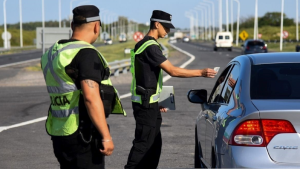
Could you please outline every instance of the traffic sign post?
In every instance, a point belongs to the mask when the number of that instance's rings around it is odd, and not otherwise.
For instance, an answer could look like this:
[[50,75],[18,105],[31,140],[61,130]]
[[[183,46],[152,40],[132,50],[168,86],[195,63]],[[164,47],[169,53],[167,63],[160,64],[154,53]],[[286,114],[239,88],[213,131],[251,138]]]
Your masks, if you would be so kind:
[[135,32],[133,36],[133,39],[137,42],[138,42],[144,38],[144,37],[143,33],[139,32]]
[[7,32],[3,32],[2,35],[3,42],[5,50],[6,49],[10,49],[11,45],[10,46],[10,41],[11,37],[12,37],[10,32],[6,31]]
[[248,37],[249,35],[248,34],[244,29],[239,35],[239,36],[244,42]]
[[258,34],[258,35],[259,40],[262,36],[262,34]]

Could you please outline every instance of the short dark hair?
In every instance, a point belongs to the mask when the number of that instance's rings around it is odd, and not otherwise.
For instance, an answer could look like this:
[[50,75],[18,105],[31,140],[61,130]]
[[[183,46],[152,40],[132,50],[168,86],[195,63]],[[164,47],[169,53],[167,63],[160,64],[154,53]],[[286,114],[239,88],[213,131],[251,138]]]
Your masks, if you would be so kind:
[[[85,17],[81,16],[76,16],[72,19],[74,20],[78,20],[76,21],[80,20],[78,21],[84,21],[87,19]],[[82,22],[77,23],[73,22],[73,27],[76,28],[74,27],[79,27],[84,24],[86,23]]]
[[151,21],[150,24],[150,29],[154,29],[155,27],[155,22],[157,21]]

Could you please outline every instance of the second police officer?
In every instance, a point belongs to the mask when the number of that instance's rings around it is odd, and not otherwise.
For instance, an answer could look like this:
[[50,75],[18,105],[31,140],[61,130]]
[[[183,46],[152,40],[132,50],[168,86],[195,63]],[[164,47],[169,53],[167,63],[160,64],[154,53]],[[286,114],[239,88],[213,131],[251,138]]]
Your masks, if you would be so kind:
[[135,136],[125,169],[156,169],[158,165],[161,152],[162,142],[160,129],[162,121],[161,112],[165,112],[167,111],[164,107],[160,107],[158,103],[160,91],[161,91],[163,83],[162,78],[162,69],[171,76],[176,77],[207,77],[212,78],[217,74],[214,70],[209,68],[193,70],[190,70],[177,67],[171,64],[162,53],[161,47],[157,41],[157,39],[165,37],[170,31],[170,29],[176,28],[171,24],[172,15],[163,11],[158,10],[154,10],[150,19],[150,29],[144,38],[136,44],[134,49],[131,54],[131,63],[132,65],[131,70],[133,77],[131,87],[133,113],[136,123]]

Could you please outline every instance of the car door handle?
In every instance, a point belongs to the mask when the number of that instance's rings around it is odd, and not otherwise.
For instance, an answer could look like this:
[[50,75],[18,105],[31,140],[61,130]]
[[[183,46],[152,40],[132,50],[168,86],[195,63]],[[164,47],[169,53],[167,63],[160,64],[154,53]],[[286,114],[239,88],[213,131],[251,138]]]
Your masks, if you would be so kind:
[[216,115],[215,117],[214,115],[212,118],[213,121],[216,121],[217,119]]

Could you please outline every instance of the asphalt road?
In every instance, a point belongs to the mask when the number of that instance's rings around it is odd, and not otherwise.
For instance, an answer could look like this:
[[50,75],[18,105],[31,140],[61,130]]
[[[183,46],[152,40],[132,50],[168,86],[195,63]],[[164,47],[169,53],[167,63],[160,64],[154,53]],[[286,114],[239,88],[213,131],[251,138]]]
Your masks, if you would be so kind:
[[[163,85],[174,85],[175,93],[176,110],[163,113],[163,122],[161,130],[162,133],[163,145],[159,166],[160,169],[171,168],[193,168],[194,144],[194,129],[195,119],[200,110],[200,105],[190,103],[187,99],[187,92],[191,89],[207,89],[209,94],[213,87],[216,79],[200,78],[171,78]],[[0,168],[7,169],[22,168],[27,169],[50,169],[59,168],[58,163],[53,153],[50,137],[45,133],[44,120],[36,123],[13,128],[0,132]],[[43,85],[33,85],[28,86],[24,85],[6,86],[1,84],[13,77],[18,73],[10,70],[1,68],[0,71],[0,116],[0,129],[4,126],[10,126],[38,118],[46,116],[50,100]],[[114,140],[115,148],[113,155],[106,158],[106,169],[121,169],[125,164],[131,147],[134,134],[135,123],[133,118],[130,97],[122,98],[123,105],[127,113],[127,117],[112,115],[108,118],[108,122],[111,128],[111,134]],[[212,47],[206,45],[183,43],[173,44],[195,56],[195,60],[185,67],[189,69],[200,69],[208,67],[221,67],[220,71],[222,71],[230,60],[240,54],[236,51],[230,52],[221,50],[216,52],[212,51]],[[121,95],[128,94],[130,87],[130,81],[126,74],[124,83],[119,82],[115,85]],[[184,55],[180,63],[176,63],[175,66],[180,66],[190,58]]]

